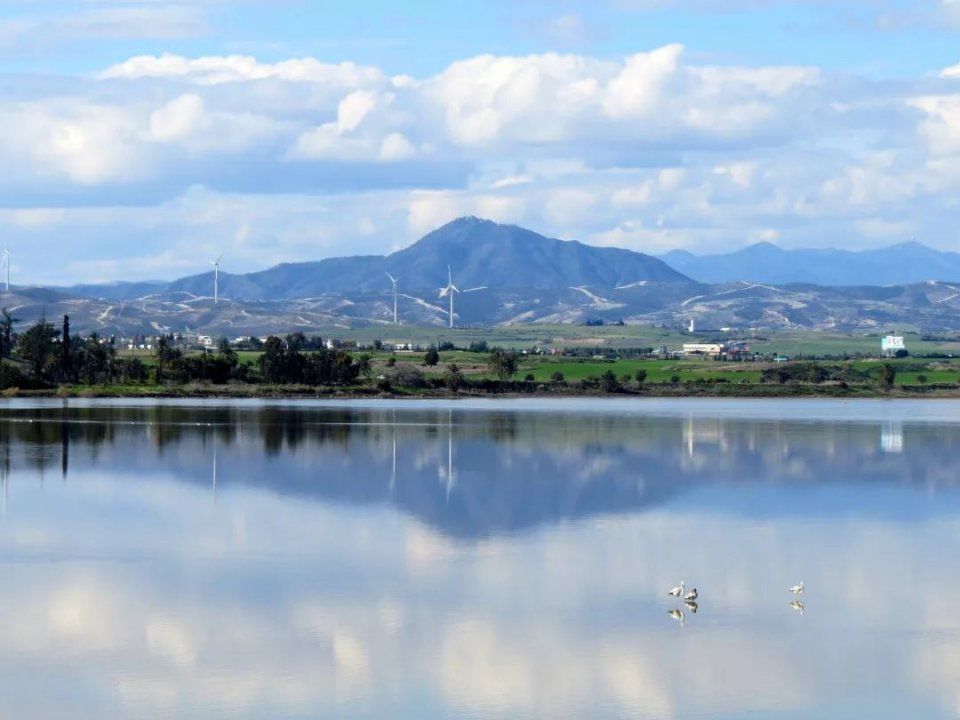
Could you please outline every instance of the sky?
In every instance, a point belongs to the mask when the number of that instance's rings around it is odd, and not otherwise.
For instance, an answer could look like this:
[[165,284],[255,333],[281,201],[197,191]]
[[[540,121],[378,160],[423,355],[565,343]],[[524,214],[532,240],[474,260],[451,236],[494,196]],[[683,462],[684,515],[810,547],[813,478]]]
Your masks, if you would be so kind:
[[455,216],[475,215],[531,228],[546,235],[657,254],[679,248],[698,253],[725,252],[764,240],[786,247],[870,248],[915,239],[941,249],[956,250],[960,189],[960,0],[465,0],[446,2],[262,0],[0,0],[0,233],[12,252],[13,282],[53,284],[172,278],[205,271],[221,252],[226,273],[257,270],[282,262],[394,252]]

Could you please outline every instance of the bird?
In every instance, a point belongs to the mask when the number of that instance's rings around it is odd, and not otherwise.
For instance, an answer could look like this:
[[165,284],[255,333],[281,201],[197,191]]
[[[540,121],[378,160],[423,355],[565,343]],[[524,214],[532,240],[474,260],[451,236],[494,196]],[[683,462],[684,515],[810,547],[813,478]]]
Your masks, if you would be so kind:
[[699,607],[697,602],[692,600],[688,600],[683,603],[693,614],[697,614]]
[[685,585],[682,579],[679,586],[675,587],[668,592],[668,596],[677,597],[683,595],[685,589]]
[[672,609],[668,611],[668,615],[675,620],[679,622],[680,627],[684,627],[684,622],[685,616],[682,610],[676,609]]
[[804,584],[801,580],[799,584],[789,588],[789,592],[795,595],[799,595],[803,594],[804,590]]
[[804,613],[805,607],[803,602],[798,600],[789,602],[789,607],[796,611],[802,616]]
[[698,592],[697,588],[693,588],[690,592],[686,594],[683,598],[685,602],[689,602],[696,601],[698,597]]

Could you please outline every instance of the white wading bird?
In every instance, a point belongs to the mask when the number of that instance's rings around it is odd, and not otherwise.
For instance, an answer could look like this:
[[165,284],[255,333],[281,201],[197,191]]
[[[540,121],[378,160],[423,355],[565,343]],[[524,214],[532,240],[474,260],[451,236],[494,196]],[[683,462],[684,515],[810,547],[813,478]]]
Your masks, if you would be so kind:
[[804,584],[801,580],[799,584],[789,588],[789,592],[796,595],[801,595],[804,591]]
[[685,602],[692,602],[697,600],[698,596],[698,592],[696,588],[693,588],[690,592],[686,594],[683,598]]
[[668,592],[668,595],[674,597],[679,597],[684,594],[685,586],[684,581],[681,581],[679,586],[675,587]]

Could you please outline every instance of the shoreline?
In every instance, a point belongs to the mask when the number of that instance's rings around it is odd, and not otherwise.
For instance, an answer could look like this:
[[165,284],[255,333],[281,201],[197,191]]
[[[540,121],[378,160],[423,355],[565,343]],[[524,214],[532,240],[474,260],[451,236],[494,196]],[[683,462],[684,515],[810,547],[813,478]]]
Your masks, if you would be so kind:
[[376,388],[351,388],[290,386],[194,385],[161,387],[155,386],[68,386],[35,390],[9,389],[1,395],[7,399],[25,398],[182,399],[321,399],[416,400],[420,399],[443,400],[577,398],[591,399],[606,398],[678,398],[809,399],[960,399],[960,386],[932,385],[899,387],[886,391],[867,386],[809,385],[748,385],[712,383],[688,383],[679,385],[651,384],[640,389],[627,388],[617,392],[588,391],[567,387],[536,386],[527,391],[482,392],[466,389],[458,391],[431,389],[386,392]]

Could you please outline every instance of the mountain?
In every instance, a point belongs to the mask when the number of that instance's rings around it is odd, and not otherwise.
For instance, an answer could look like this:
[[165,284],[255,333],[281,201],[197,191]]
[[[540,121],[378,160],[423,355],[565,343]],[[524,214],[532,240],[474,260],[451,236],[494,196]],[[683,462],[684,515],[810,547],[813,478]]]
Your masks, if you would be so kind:
[[929,280],[960,281],[960,253],[939,251],[917,242],[906,242],[878,249],[858,251],[831,249],[806,249],[786,250],[770,243],[758,243],[730,253],[699,256],[678,249],[659,257],[672,267],[696,280],[706,283],[720,283],[744,280],[778,285],[800,283],[828,286],[884,285],[909,285]]
[[[953,267],[960,257],[911,243],[874,251],[784,250],[767,243],[726,255],[703,257],[677,251],[666,256],[673,264],[711,282],[699,282],[679,272],[660,259],[623,249],[593,247],[576,242],[551,239],[525,229],[474,218],[461,218],[435,230],[408,248],[386,256],[358,256],[279,265],[256,273],[220,275],[221,302],[213,303],[210,272],[169,282],[118,283],[62,289],[16,289],[6,302],[23,321],[69,314],[76,331],[116,335],[193,332],[232,337],[298,331],[329,334],[332,328],[381,326],[394,337],[408,337],[410,325],[447,325],[449,306],[437,293],[447,281],[447,265],[462,293],[455,297],[455,322],[459,327],[530,323],[582,323],[589,320],[670,326],[685,325],[693,317],[699,328],[877,330],[894,327],[932,332],[960,330],[960,283],[933,281],[889,284],[899,277],[960,276]],[[402,328],[388,330],[394,315],[388,272],[399,278],[398,310]],[[728,275],[736,281],[715,281]]]
[[[447,283],[447,266],[452,267],[455,284],[461,289],[481,287],[509,290],[564,292],[575,286],[612,287],[645,282],[691,282],[664,262],[645,254],[622,249],[593,247],[578,242],[552,239],[519,227],[470,217],[457,219],[433,231],[408,248],[386,256],[364,256],[333,258],[314,262],[285,263],[263,271],[239,275],[220,272],[220,295],[235,301],[290,300],[336,294],[381,293],[388,285],[387,272],[399,278],[402,291],[422,294],[435,291]],[[199,297],[212,294],[212,273],[207,272],[158,286],[154,283],[77,286],[66,290],[82,297],[107,300],[129,300],[138,289],[147,294],[188,293]]]

